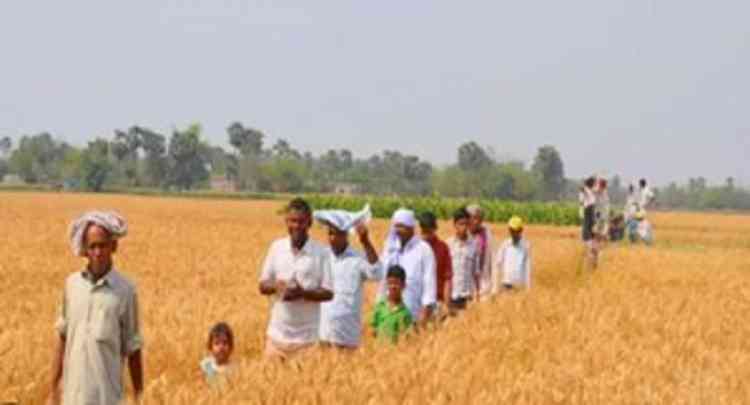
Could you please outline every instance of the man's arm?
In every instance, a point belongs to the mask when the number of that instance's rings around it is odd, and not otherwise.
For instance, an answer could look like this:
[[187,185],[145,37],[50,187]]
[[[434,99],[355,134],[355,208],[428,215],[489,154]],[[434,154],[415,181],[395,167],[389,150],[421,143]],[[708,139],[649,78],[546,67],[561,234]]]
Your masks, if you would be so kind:
[[273,265],[274,245],[272,245],[263,263],[259,284],[259,290],[262,295],[272,295],[283,292],[285,288],[285,284],[276,280],[275,273]]
[[309,290],[301,290],[301,298],[308,301],[319,302],[323,302],[332,300],[334,295],[332,291],[322,287],[317,289]]
[[364,249],[367,257],[368,262],[372,265],[378,263],[379,259],[378,255],[369,237],[369,233],[368,228],[363,224],[359,224],[356,229],[360,242]]
[[60,403],[60,385],[63,375],[64,363],[64,359],[66,347],[66,338],[60,334],[59,336],[53,357],[52,368],[52,377],[50,398],[52,398],[52,403]]
[[452,258],[450,250],[446,248],[445,255],[446,269],[445,278],[445,282],[443,286],[438,287],[443,288],[444,300],[448,304],[452,298],[452,289],[453,267]]
[[128,364],[131,378],[136,398],[140,399],[143,393],[143,370],[142,357],[141,350],[138,350],[128,356]]
[[436,261],[435,256],[431,248],[428,246],[425,250],[423,262],[423,276],[422,274],[423,291],[421,299],[422,308],[419,321],[423,324],[426,324],[431,318],[433,310],[433,306],[436,302],[437,284],[436,269]]

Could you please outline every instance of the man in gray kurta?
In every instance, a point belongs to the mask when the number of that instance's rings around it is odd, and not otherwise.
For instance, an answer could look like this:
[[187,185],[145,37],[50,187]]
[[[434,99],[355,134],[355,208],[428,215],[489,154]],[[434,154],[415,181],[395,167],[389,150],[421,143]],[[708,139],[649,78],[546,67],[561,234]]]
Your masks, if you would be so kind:
[[71,242],[75,254],[87,258],[88,264],[85,270],[70,275],[66,280],[60,313],[56,326],[60,339],[53,369],[53,395],[58,398],[60,382],[62,378],[62,401],[64,405],[105,405],[122,403],[124,397],[122,378],[123,359],[127,360],[137,398],[142,393],[143,383],[141,355],[142,340],[139,322],[139,312],[136,286],[113,268],[112,255],[116,250],[118,239],[124,237],[127,231],[125,221],[116,214],[104,212],[89,212],[77,220],[71,228]]

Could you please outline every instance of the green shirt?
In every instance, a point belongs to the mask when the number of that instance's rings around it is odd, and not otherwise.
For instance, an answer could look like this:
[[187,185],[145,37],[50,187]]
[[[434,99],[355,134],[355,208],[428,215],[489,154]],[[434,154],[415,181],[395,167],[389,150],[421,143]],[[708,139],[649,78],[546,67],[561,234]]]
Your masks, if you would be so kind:
[[407,307],[402,303],[395,308],[391,308],[389,303],[384,299],[376,304],[373,312],[371,324],[379,339],[388,339],[394,343],[398,341],[398,336],[410,328],[413,322],[411,314]]

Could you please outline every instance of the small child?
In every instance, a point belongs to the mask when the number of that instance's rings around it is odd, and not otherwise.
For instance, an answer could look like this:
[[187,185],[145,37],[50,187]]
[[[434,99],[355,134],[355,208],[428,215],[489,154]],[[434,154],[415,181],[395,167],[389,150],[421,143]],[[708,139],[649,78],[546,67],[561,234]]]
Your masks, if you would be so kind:
[[453,271],[451,306],[453,310],[462,310],[466,309],[468,301],[472,299],[478,300],[481,280],[481,271],[479,250],[474,238],[472,238],[468,230],[470,216],[468,212],[465,208],[460,208],[455,212],[453,217],[454,221],[455,236],[448,240]]
[[216,386],[222,379],[227,377],[231,372],[233,367],[230,360],[234,346],[234,335],[230,326],[226,322],[221,322],[212,327],[209,334],[207,346],[210,355],[201,361],[200,366],[209,385]]
[[497,259],[497,272],[502,278],[500,282],[495,284],[495,293],[500,292],[500,290],[511,291],[519,287],[530,289],[531,285],[531,252],[530,243],[523,236],[524,224],[522,218],[515,216],[510,219],[508,224],[510,236],[501,246],[498,252]]
[[393,343],[397,343],[399,335],[403,334],[412,326],[413,322],[411,314],[402,301],[402,292],[405,287],[406,279],[406,274],[404,269],[400,266],[396,265],[389,268],[386,277],[387,297],[376,304],[372,317],[371,325],[377,338],[389,341]]
[[638,223],[637,226],[637,239],[643,242],[647,245],[651,245],[653,242],[653,234],[652,227],[646,216],[645,210],[641,210],[636,213],[635,218]]

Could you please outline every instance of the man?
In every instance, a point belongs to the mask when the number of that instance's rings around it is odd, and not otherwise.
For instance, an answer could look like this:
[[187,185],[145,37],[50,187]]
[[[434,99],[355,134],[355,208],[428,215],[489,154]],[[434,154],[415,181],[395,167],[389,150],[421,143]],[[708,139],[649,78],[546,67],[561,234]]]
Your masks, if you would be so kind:
[[122,380],[122,360],[127,360],[136,397],[140,398],[143,391],[143,371],[141,351],[143,343],[139,321],[139,312],[136,286],[114,268],[113,257],[118,248],[118,241],[127,234],[127,223],[118,215],[111,212],[92,211],[83,215],[72,224],[70,230],[70,241],[75,255],[86,258],[87,266],[83,271],[72,274],[66,280],[60,313],[56,326],[59,337],[56,354],[53,364],[52,403],[59,403],[60,383],[62,379],[62,404],[67,405],[112,405],[121,403],[125,398]]
[[[321,310],[320,341],[340,349],[349,350],[359,348],[362,331],[362,312],[364,285],[365,280],[382,280],[383,272],[376,251],[370,239],[368,230],[364,222],[370,217],[368,206],[361,213],[353,214],[342,211],[316,211],[313,216],[328,228],[329,255],[331,260],[334,296],[333,300],[322,304]],[[351,247],[348,237],[349,231],[356,229],[361,244],[365,251],[366,257]]]
[[493,242],[493,237],[490,229],[484,226],[483,221],[484,219],[483,210],[478,204],[474,204],[467,207],[466,209],[470,216],[469,229],[478,246],[480,261],[480,267],[481,271],[480,284],[478,287],[480,295],[483,299],[489,296],[492,292]]
[[[413,319],[425,324],[430,320],[436,301],[436,264],[434,255],[431,248],[427,243],[415,236],[416,219],[413,211],[402,209],[397,210],[393,215],[391,228],[387,237],[382,257],[385,268],[390,268],[397,265],[402,267],[406,274],[406,286],[404,292],[404,303],[411,313]],[[387,286],[385,282],[381,282],[378,298],[382,301],[387,295]]]
[[522,288],[527,290],[531,288],[532,259],[531,256],[531,243],[523,237],[524,227],[524,222],[519,216],[513,216],[509,221],[508,226],[508,230],[510,237],[503,242],[497,254],[497,270],[498,274],[501,279],[497,286],[497,292],[505,292],[512,291]]
[[268,328],[265,353],[266,357],[288,359],[302,353],[313,346],[318,341],[321,303],[333,299],[333,287],[329,254],[324,247],[309,237],[309,229],[312,223],[311,209],[307,202],[297,197],[286,206],[285,220],[289,236],[273,242],[263,265],[259,286],[261,294],[274,297]]
[[425,212],[420,216],[419,221],[423,240],[430,245],[435,257],[436,265],[436,298],[438,303],[448,310],[452,295],[452,282],[453,274],[451,254],[448,245],[439,238],[437,234],[438,226],[436,216],[431,212]]
[[639,182],[640,189],[639,190],[639,204],[641,210],[646,210],[652,203],[655,197],[654,193],[648,185],[646,179],[642,178]]

